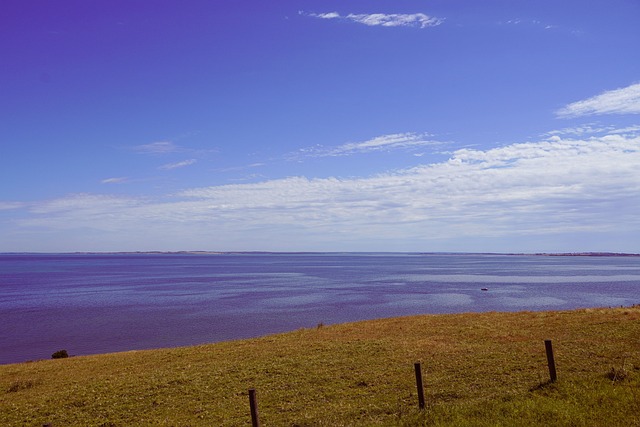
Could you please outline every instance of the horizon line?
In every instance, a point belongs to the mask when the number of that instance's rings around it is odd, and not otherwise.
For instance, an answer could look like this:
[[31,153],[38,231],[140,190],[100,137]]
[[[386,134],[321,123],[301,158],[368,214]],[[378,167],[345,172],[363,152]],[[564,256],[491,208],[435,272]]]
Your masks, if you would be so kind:
[[635,256],[640,257],[640,253],[600,251],[560,252],[469,252],[447,251],[262,251],[258,250],[252,251],[219,251],[197,250],[164,251],[156,250],[150,250],[148,251],[76,251],[56,252],[18,251],[0,252],[0,256],[3,255],[217,255],[250,254],[298,255],[307,254],[382,254],[415,255],[499,255],[522,256]]

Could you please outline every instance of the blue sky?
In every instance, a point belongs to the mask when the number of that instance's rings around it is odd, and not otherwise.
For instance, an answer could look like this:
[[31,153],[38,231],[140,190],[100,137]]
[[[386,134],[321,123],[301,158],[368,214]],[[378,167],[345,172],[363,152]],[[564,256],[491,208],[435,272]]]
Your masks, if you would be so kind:
[[111,251],[176,250],[548,252],[585,251],[640,252],[640,30],[638,1],[277,1],[54,1],[10,0],[3,3],[0,30],[0,251]]

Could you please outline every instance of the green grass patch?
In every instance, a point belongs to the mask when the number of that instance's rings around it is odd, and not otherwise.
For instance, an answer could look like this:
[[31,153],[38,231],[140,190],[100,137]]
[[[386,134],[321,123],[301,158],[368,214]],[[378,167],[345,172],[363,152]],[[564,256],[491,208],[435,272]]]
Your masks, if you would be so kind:
[[[189,347],[67,358],[0,366],[0,422],[6,426],[39,426],[49,422],[56,426],[235,426],[250,425],[248,388],[256,388],[262,426],[499,426],[555,425],[559,426],[640,425],[640,307],[552,312],[489,313],[416,316],[318,327],[255,339]],[[419,412],[413,363],[422,362],[427,408]],[[543,340],[552,339],[559,380],[550,385]]]

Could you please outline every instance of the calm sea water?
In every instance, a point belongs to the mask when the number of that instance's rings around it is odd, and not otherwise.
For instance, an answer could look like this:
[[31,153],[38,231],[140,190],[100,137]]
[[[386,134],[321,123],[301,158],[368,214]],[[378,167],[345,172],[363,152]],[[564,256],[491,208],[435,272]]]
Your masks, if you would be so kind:
[[188,345],[251,337],[323,324],[426,313],[573,309],[579,307],[624,306],[640,303],[640,257],[561,257],[539,256],[418,254],[235,254],[213,255],[140,254],[86,255],[7,255],[0,255],[0,364],[47,358],[55,351],[63,349],[74,355]]

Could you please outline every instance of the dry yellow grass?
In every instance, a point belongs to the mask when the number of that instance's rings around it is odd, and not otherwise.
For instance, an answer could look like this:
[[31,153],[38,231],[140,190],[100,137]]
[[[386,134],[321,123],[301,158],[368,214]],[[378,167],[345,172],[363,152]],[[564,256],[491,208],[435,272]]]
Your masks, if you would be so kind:
[[[248,388],[257,388],[262,426],[459,425],[537,425],[550,422],[557,425],[640,425],[640,307],[549,312],[492,313],[417,316],[326,326],[256,339],[190,347],[79,357],[0,366],[0,425],[39,426],[47,422],[57,426],[126,426],[130,425],[211,426],[250,426]],[[418,412],[413,363],[422,362],[428,410]],[[549,378],[543,340],[553,339],[559,379],[555,385],[544,385]]]

